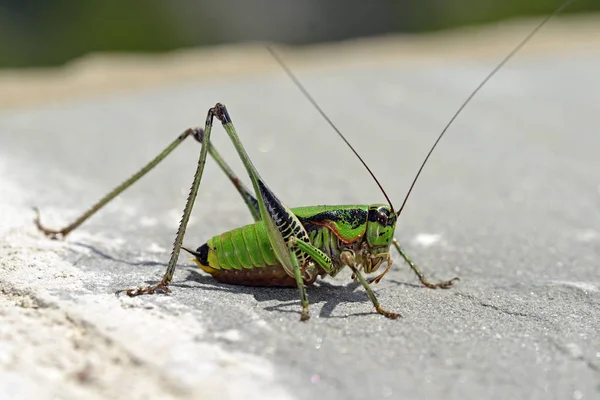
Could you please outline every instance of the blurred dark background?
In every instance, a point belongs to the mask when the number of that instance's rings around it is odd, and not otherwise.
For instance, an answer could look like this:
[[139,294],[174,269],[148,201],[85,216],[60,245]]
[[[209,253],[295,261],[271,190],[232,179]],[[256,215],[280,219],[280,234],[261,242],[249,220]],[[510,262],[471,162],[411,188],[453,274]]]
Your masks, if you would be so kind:
[[[295,44],[303,44],[338,40],[398,32],[417,32],[484,23],[517,16],[528,16],[548,14],[563,0],[195,0],[147,0],[143,1],[93,0],[0,0],[0,68],[58,65],[90,52],[101,51],[158,52],[185,47],[211,45],[230,42],[264,40]],[[600,10],[600,0],[579,0],[570,6],[566,13],[580,13]]]

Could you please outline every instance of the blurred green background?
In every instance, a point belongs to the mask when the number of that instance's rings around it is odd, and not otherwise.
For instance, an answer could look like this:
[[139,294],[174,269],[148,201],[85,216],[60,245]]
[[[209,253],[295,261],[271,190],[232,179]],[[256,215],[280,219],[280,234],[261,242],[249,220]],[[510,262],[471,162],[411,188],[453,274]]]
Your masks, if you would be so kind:
[[[221,43],[264,40],[295,44],[303,44],[338,40],[398,32],[420,32],[489,22],[516,16],[548,15],[562,0],[195,0],[147,0],[143,1],[89,0],[0,0],[0,68],[58,65],[90,52],[106,51],[160,52],[184,47],[212,45]],[[579,0],[570,6],[566,13],[600,11],[600,0]]]

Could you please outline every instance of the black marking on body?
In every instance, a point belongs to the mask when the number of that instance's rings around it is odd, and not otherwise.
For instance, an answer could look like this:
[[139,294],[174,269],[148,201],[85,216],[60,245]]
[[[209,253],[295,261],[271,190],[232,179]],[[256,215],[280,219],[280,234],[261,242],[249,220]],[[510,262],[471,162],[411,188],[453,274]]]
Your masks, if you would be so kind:
[[[304,229],[295,218],[294,220],[292,213],[287,211],[272,191],[260,180],[258,180],[258,184],[260,192],[266,207],[267,211],[274,221],[276,226],[286,243],[289,243],[290,237],[294,236],[299,240],[310,243],[310,240]],[[301,265],[306,259],[306,255],[297,248],[294,251]]]
[[287,242],[289,238],[294,233],[298,239],[308,242],[308,238],[303,229],[294,219],[292,214],[286,210],[278,199],[270,189],[259,179],[258,183],[261,194],[268,212],[274,220],[277,227],[281,234]]
[[209,247],[207,243],[204,243],[202,246],[198,247],[195,253],[194,254],[199,262],[203,265],[210,266],[208,262],[208,256],[210,248]]
[[326,211],[319,213],[307,218],[297,217],[308,230],[310,225],[321,225],[327,221],[338,222],[349,224],[352,229],[355,229],[366,223],[367,219],[367,213],[364,209],[356,208],[357,209],[337,210]]

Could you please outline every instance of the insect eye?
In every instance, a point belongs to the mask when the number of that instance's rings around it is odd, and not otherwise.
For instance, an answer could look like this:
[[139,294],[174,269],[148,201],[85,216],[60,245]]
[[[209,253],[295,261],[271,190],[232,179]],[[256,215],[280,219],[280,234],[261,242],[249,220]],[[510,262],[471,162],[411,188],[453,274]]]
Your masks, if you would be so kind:
[[383,213],[379,213],[377,217],[377,222],[382,225],[385,226],[386,226],[388,221],[388,217]]

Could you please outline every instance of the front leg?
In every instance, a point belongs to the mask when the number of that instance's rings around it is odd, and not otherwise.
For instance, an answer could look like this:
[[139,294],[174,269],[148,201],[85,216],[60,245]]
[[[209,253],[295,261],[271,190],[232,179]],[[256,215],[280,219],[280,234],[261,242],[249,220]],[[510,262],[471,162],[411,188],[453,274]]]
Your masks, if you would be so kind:
[[365,289],[375,308],[378,313],[383,315],[388,318],[392,319],[396,319],[401,315],[397,313],[390,312],[382,308],[379,302],[366,279],[363,276],[356,266],[354,255],[351,251],[345,250],[340,255],[343,262],[351,268],[354,277],[358,279]]
[[403,258],[409,265],[412,270],[416,274],[420,281],[425,287],[433,289],[442,288],[446,289],[452,286],[454,282],[460,279],[456,277],[450,280],[436,283],[431,283],[425,279],[424,275],[420,271],[417,267],[408,257],[401,248],[397,240],[393,238],[393,244]]

